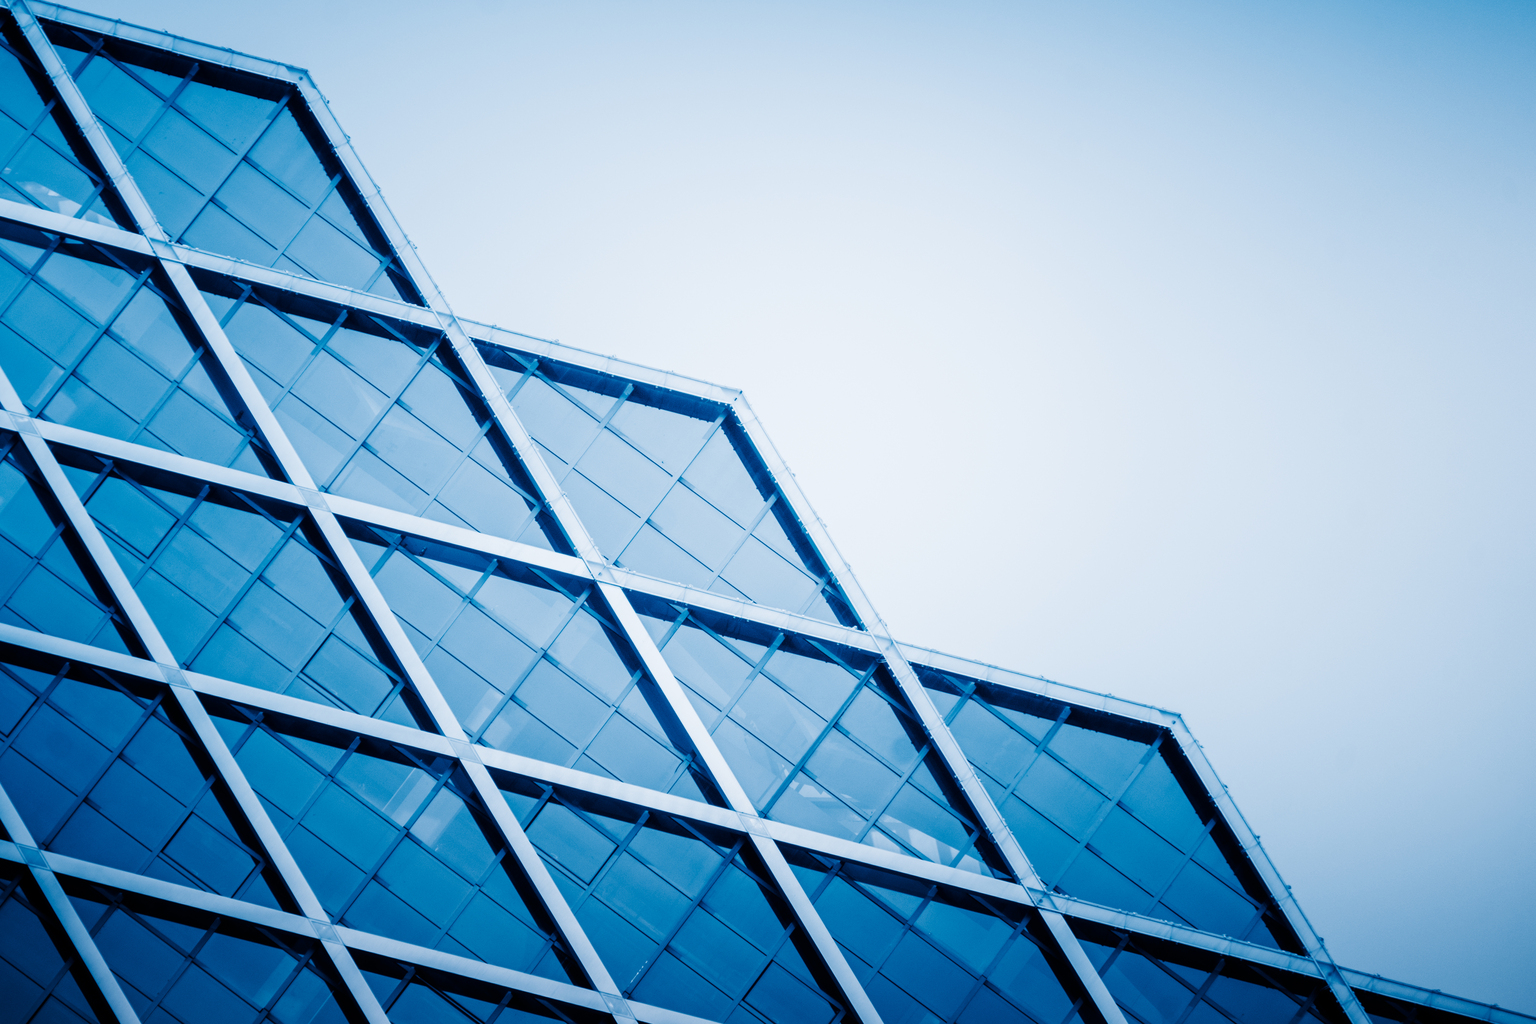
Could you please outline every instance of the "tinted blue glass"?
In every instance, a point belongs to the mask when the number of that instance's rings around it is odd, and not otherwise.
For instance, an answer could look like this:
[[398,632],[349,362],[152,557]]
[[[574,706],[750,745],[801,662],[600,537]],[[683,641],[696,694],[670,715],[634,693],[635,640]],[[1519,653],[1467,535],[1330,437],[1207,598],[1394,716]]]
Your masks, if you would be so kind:
[[0,362],[32,413],[56,422],[252,472],[266,473],[249,417],[167,288],[151,278],[148,264],[133,262],[101,248],[37,235],[44,248],[12,246],[5,270],[23,272],[29,281],[0,302]]
[[78,668],[66,674],[48,674],[49,664],[0,666],[0,682],[11,708],[26,706],[0,743],[0,782],[12,795],[36,842],[59,853],[267,905],[276,905],[261,850],[234,827],[224,808],[231,805],[227,792],[202,759],[200,745],[164,712],[162,688],[140,684],[128,685],[99,670]]
[[754,804],[771,818],[978,872],[996,872],[995,860],[952,784],[948,783],[919,725],[869,657],[782,633],[748,632],[743,624],[704,621],[697,611],[657,606],[647,612],[671,615],[671,624],[649,617],[652,631],[667,660]]
[[0,546],[0,620],[21,627],[119,651],[139,650],[138,641],[93,569],[81,569],[91,563],[14,435],[0,435]]
[[262,502],[193,481],[156,477],[157,487],[145,482],[143,471],[104,463],[88,455],[63,453],[81,471],[73,475],[83,500],[172,650],[185,668],[407,724],[424,721],[401,673],[315,531],[300,509]]
[[1201,951],[1074,921],[1072,925],[1115,999],[1130,1020],[1144,1024],[1172,1024],[1184,1020],[1223,1024],[1320,1024],[1325,1021],[1341,1024],[1345,1018],[1324,982],[1221,957]]
[[560,884],[583,927],[623,992],[639,1001],[719,1020],[825,1024],[847,1016],[833,990],[817,981],[826,971],[808,969],[806,957],[816,963],[813,949],[800,934],[781,896],[747,851],[741,836],[712,834],[655,812],[591,802],[519,780],[510,783],[509,800]]
[[619,564],[659,577],[838,622],[856,624],[822,562],[777,493],[749,444],[727,423],[725,406],[594,375],[555,362],[537,360],[484,344],[482,352],[526,427],[550,458],[550,464],[599,547]]
[[1242,857],[1208,799],[1198,800],[1198,786],[1180,782],[1173,767],[1183,761],[1166,735],[1141,725],[1144,738],[1131,739],[1067,706],[1002,691],[924,669],[920,673],[946,712],[949,726],[1043,880],[1058,890],[1094,902],[1180,922],[1205,930],[1270,945],[1297,948],[1272,901]]
[[167,231],[186,244],[298,274],[415,302],[417,296],[381,233],[313,123],[296,90],[276,82],[161,57],[164,66],[153,70],[113,42],[81,31],[54,26],[55,43],[87,52],[66,62]]
[[351,529],[381,589],[464,728],[477,742],[660,790],[701,798],[698,768],[664,699],[601,608],[590,583],[555,576],[465,551],[353,525]]
[[0,169],[0,197],[106,225],[131,227],[127,219],[113,215],[121,207],[80,141],[47,80],[8,16],[0,24]]
[[276,416],[316,480],[329,491],[459,526],[563,550],[565,546],[520,464],[466,379],[445,337],[335,310],[280,310],[245,289],[210,279],[213,299],[223,313],[225,330],[275,410]]
[[1041,1024],[1075,1021],[1084,997],[1069,966],[1058,957],[1040,922],[1026,909],[857,865],[797,853],[793,863],[824,920],[884,1019],[907,1021],[1032,1021]]
[[312,1024],[343,1024],[349,1017],[338,1000],[350,1001],[313,941],[189,910],[179,911],[175,921],[156,915],[147,902],[113,891],[80,884],[71,895],[91,931],[95,943],[142,1020],[196,1022],[306,1021]]
[[407,942],[565,981],[571,978],[559,940],[512,858],[507,853],[468,784],[447,758],[426,758],[406,749],[367,743],[360,738],[328,735],[304,740],[260,723],[258,713],[231,710],[232,722],[246,726],[231,743],[237,761],[266,806],[325,909],[338,922]]
[[364,954],[356,954],[365,979],[394,1024],[465,1024],[470,1021],[493,1024],[548,1020],[577,1022],[590,1024],[613,1019],[583,1008],[562,1004],[465,978]]
[[55,947],[38,908],[20,883],[20,877],[11,865],[0,866],[0,991],[5,997],[4,1017],[7,1021],[75,1024],[100,1020],[81,991],[72,969],[84,975],[83,969],[75,966],[73,950]]

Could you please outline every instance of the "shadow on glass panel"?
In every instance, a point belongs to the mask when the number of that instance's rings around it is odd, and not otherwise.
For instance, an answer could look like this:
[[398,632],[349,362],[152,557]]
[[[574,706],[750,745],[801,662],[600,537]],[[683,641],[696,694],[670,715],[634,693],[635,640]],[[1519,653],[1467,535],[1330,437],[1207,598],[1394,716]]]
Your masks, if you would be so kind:
[[141,1021],[151,1024],[262,1024],[269,1021],[296,1024],[348,1024],[361,1018],[319,942],[226,917],[78,881],[62,880],[75,908]]
[[922,668],[918,671],[953,733],[1046,886],[1088,901],[1298,953],[1305,952],[1170,734],[1162,728]]
[[496,748],[690,798],[718,802],[715,791],[663,696],[644,670],[591,583],[413,537],[385,532],[348,522],[346,528],[364,562],[467,734],[475,741]]
[[94,565],[16,435],[0,432],[0,577],[0,622],[124,653],[142,654],[143,648],[111,596]]
[[213,276],[199,274],[199,283],[283,428],[318,484],[328,491],[461,527],[562,551],[569,549],[518,459],[473,388],[444,335],[291,296],[256,291]]
[[801,851],[786,850],[793,868],[882,1018],[887,1021],[971,1024],[1071,1024],[1081,1020],[1101,1021],[1077,978],[1033,910],[849,862],[841,862]]
[[187,245],[287,272],[418,304],[420,298],[294,85],[194,60],[182,55],[54,23],[44,23],[49,36],[166,233]]
[[[1377,1024],[1473,1024],[1477,1022],[1485,1024],[1487,1018],[1478,1018],[1461,1015],[1437,1008],[1357,989],[1355,993],[1368,1016]],[[1425,997],[1430,998],[1441,993],[1425,991]]]
[[324,909],[338,923],[393,939],[571,983],[585,983],[548,916],[456,761],[332,730],[311,723],[210,701],[217,725]]
[[39,846],[56,853],[275,908],[293,909],[293,904],[205,752],[163,686],[13,648],[0,650],[0,780]]
[[859,626],[838,585],[729,409],[721,404],[484,344],[481,352],[601,551],[617,564],[648,575],[846,625]]
[[393,1024],[466,1024],[472,1020],[481,1024],[520,1024],[542,1020],[580,1024],[611,1024],[612,1018],[607,1014],[510,990],[481,981],[453,975],[417,965],[405,964],[359,950],[353,954],[370,988]]
[[0,12],[0,169],[0,198],[101,224],[135,230],[133,223],[53,88],[51,82],[20,33],[9,12]]
[[976,872],[1009,877],[886,670],[871,655],[633,594],[648,629],[755,806],[776,820]]
[[281,476],[258,436],[252,419],[152,261],[15,225],[0,224],[0,366],[30,412],[47,420],[261,475]]
[[1131,1024],[1344,1024],[1348,1020],[1325,982],[1191,948],[1115,930],[1074,919],[1070,922],[1084,949]]
[[56,920],[24,870],[13,864],[0,864],[0,995],[3,999],[3,1018],[23,1024],[79,1024],[85,1022],[112,1024],[115,1020]]
[[500,780],[504,793],[622,993],[635,1000],[713,1020],[781,1024],[822,1024],[849,1019],[837,988],[744,836],[718,831],[631,806],[509,777]]
[[202,673],[408,725],[430,728],[430,720],[303,509],[144,468],[107,461],[88,453],[63,448],[58,452],[67,474],[180,665]]

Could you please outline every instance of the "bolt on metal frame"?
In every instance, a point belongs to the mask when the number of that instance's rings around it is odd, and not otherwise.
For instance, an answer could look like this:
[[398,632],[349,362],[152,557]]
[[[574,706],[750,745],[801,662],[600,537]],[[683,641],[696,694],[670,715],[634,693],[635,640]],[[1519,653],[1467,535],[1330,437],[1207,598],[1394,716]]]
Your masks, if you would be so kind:
[[[0,843],[0,859],[27,866],[107,1003],[123,1024],[138,1019],[56,880],[61,875],[168,900],[318,940],[363,1015],[380,1024],[387,1018],[352,959],[351,950],[366,951],[608,1013],[616,1019],[681,1024],[697,1018],[625,999],[498,789],[491,771],[517,775],[732,830],[748,838],[858,1020],[878,1024],[878,1014],[786,861],[780,842],[1005,900],[1037,911],[1105,1022],[1126,1021],[1066,921],[1069,916],[1325,980],[1353,1024],[1371,1024],[1350,985],[1504,1024],[1531,1019],[1336,967],[1179,715],[897,643],[873,608],[741,393],[457,318],[424,267],[306,71],[49,4],[4,0],[141,234],[0,199],[0,217],[156,259],[291,484],[34,419],[1,373],[0,425],[16,431],[150,656],[148,661],[0,624],[0,641],[166,685],[302,910],[302,917],[38,850],[9,799],[0,790],[0,821],[14,839]],[[234,701],[456,759],[594,988],[584,989],[331,924],[202,704],[202,696]],[[1100,906],[1046,890],[917,677],[918,664],[1167,728],[1308,952],[1302,956]],[[442,734],[406,727],[181,669],[58,465],[50,445],[64,445],[299,505],[314,523]],[[591,580],[674,713],[727,805],[716,807],[471,743],[344,533],[341,517]],[[629,591],[662,598],[874,653],[883,661],[984,830],[1019,882],[989,878],[760,817],[630,603]],[[476,342],[508,347],[719,403],[735,417],[866,628],[856,629],[711,593],[615,567],[603,557],[481,357]],[[189,267],[441,331],[577,554],[566,555],[320,492],[193,280]],[[425,303],[421,307],[175,244],[164,231],[39,25],[38,16],[286,82],[297,89]]]

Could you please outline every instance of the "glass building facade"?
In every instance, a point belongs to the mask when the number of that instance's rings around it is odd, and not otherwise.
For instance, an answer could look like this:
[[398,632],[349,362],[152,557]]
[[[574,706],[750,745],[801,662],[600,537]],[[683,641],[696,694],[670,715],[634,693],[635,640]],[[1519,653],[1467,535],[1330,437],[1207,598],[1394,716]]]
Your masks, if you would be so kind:
[[1519,1024],[1532,1019],[1335,965],[1177,715],[901,644],[886,633],[739,393],[478,324],[448,309],[304,71],[50,5],[0,4],[0,868],[0,1023],[623,1021],[797,1024]]

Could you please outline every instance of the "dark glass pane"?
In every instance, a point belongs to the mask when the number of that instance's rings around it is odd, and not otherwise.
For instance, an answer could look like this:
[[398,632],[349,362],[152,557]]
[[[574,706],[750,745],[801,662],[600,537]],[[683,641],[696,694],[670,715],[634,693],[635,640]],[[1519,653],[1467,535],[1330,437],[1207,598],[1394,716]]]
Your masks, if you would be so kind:
[[282,309],[228,282],[209,279],[205,285],[221,308],[226,332],[274,408],[276,416],[318,483],[328,491],[417,515],[550,548],[566,548],[527,475],[471,387],[444,336],[333,309],[294,308],[297,300],[284,300]]
[[1122,932],[1079,921],[1071,923],[1114,998],[1131,1021],[1141,1024],[1175,1024],[1182,1020],[1206,1024],[1342,1024],[1346,1018],[1323,981],[1218,956],[1211,953]]
[[394,1024],[466,1024],[472,1020],[486,1024],[524,1024],[531,1021],[547,1020],[596,1024],[613,1018],[584,1008],[563,1004],[462,977],[390,960],[366,953],[354,953],[365,980]]
[[108,134],[132,172],[163,227],[185,244],[360,290],[377,290],[381,282],[390,296],[418,302],[414,292],[402,297],[391,282],[405,280],[397,260],[322,136],[296,90],[287,84],[181,59],[61,26],[50,26],[56,44],[94,51],[69,62],[84,95],[109,128]]
[[255,791],[271,809],[278,828],[327,912],[338,922],[395,939],[565,981],[574,980],[553,927],[470,786],[453,761],[354,737],[315,732],[300,736],[262,722],[260,713],[235,708],[221,711],[234,725],[245,724],[230,746]]
[[271,904],[273,876],[254,839],[235,827],[226,809],[235,806],[185,725],[163,705],[164,689],[80,666],[67,670],[36,657],[24,662],[0,664],[0,686],[17,721],[0,744],[0,783],[11,793],[36,843],[68,856],[256,902]]
[[111,226],[133,228],[98,167],[11,18],[8,14],[0,16],[0,169],[0,197],[37,206],[50,211]]
[[342,1007],[351,1000],[312,940],[184,908],[172,908],[138,897],[76,882],[70,895],[90,928],[94,942],[142,1021],[226,1022],[304,1021],[308,1024],[344,1024],[349,1015]]
[[416,645],[435,681],[469,735],[480,743],[664,791],[687,785],[695,763],[667,704],[597,602],[593,585],[406,536],[379,533],[354,525],[352,535],[368,554],[375,581]]
[[1085,994],[1032,910],[858,865],[827,860],[821,856],[797,852],[792,860],[819,912],[884,1019],[904,1021],[1032,1021],[1036,1024],[1058,1024],[1075,1020]]
[[1129,723],[1017,692],[920,668],[919,673],[944,711],[950,728],[1042,879],[1059,891],[1100,904],[1187,924],[1195,928],[1296,951],[1300,948],[1273,901],[1238,848],[1171,738],[1161,730],[1139,723]]
[[37,895],[24,882],[24,873],[10,864],[0,866],[0,992],[5,996],[0,1014],[6,1021],[72,1024],[112,1019],[108,1016],[98,1016],[81,989],[77,976],[91,985],[82,966],[78,965],[73,951]]
[[520,780],[511,780],[508,794],[531,839],[555,875],[582,925],[623,993],[639,1001],[718,1020],[822,1023],[846,1019],[845,1010],[783,900],[739,836],[708,832],[664,815],[562,793]]
[[994,859],[953,785],[948,782],[919,725],[869,657],[729,620],[711,621],[697,612],[660,605],[646,611],[674,619],[664,631],[658,622],[653,631],[666,659],[690,695],[705,724],[756,806],[771,818],[978,872],[994,871]]
[[139,651],[139,644],[121,611],[117,608],[71,528],[15,436],[0,433],[0,567],[0,620],[20,627],[119,651]]
[[184,668],[410,725],[424,721],[399,669],[318,534],[301,510],[204,484],[108,463],[82,453],[64,452],[62,456],[80,471],[74,477],[81,496],[171,649]]
[[0,361],[31,411],[42,418],[206,461],[263,472],[263,461],[251,449],[261,450],[250,419],[168,287],[151,276],[148,264],[85,244],[39,235],[42,251],[27,245],[11,247],[6,271],[23,270],[30,279],[0,310]]

